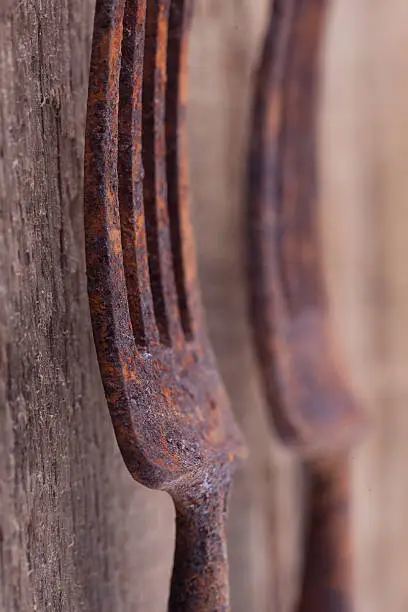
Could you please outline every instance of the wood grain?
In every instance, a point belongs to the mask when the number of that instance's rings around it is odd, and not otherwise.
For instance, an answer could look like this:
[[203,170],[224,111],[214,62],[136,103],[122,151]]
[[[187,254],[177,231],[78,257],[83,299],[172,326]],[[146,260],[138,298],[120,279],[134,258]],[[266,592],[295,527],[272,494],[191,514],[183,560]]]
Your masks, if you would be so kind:
[[10,18],[0,23],[0,296],[0,608],[1,612],[94,611],[164,610],[173,544],[173,514],[167,495],[148,492],[135,484],[127,473],[117,449],[100,382],[92,341],[84,269],[82,177],[84,125],[93,3],[43,0],[16,2]]
[[407,462],[408,417],[406,412],[408,348],[406,260],[408,255],[406,236],[408,177],[405,167],[408,143],[406,134],[408,89],[407,73],[408,5],[402,0],[388,2],[361,0],[336,1],[331,17],[325,61],[326,84],[322,109],[322,164],[325,193],[322,203],[322,225],[326,251],[326,271],[332,299],[333,328],[337,341],[342,346],[350,374],[372,420],[371,431],[365,443],[355,454],[354,504],[355,532],[358,556],[357,571],[358,612],[376,612],[387,609],[403,612],[408,606],[408,587],[405,579],[408,545],[408,488],[404,481],[404,467]]

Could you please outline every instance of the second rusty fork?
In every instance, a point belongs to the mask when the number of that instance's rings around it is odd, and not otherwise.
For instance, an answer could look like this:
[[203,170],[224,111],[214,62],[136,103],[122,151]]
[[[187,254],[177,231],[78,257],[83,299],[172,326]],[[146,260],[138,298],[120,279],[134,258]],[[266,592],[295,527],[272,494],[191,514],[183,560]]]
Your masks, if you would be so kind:
[[354,400],[331,339],[327,302],[323,278],[318,226],[317,121],[320,52],[329,0],[272,0],[266,41],[258,77],[250,165],[250,187],[248,215],[250,284],[254,335],[271,416],[281,439],[305,461],[310,479],[309,525],[304,557],[304,575],[299,607],[299,612],[350,612],[354,610],[350,521],[350,500],[349,453],[351,446],[361,434],[365,420]]
[[97,0],[96,5],[89,87],[85,159],[85,217],[88,288],[94,339],[104,388],[118,444],[129,471],[136,480],[149,487],[169,491],[176,506],[176,545],[169,605],[171,611],[206,612],[229,611],[228,569],[225,532],[225,517],[232,474],[246,450],[232,413],[205,331],[198,288],[193,238],[189,217],[189,199],[185,125],[186,115],[188,34],[192,13],[192,0]]

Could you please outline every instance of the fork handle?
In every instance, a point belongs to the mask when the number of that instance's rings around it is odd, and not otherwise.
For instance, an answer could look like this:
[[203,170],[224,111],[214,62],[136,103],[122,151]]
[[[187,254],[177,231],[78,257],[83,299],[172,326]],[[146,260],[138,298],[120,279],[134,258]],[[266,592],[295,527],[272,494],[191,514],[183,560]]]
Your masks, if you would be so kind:
[[304,563],[303,583],[298,612],[354,612],[353,600],[352,559],[350,505],[350,469],[348,455],[323,463],[314,462],[309,465],[310,485],[310,516]]
[[229,486],[207,491],[203,496],[174,501],[176,510],[176,543],[168,612],[228,612],[230,608],[229,602],[228,563],[225,528]]

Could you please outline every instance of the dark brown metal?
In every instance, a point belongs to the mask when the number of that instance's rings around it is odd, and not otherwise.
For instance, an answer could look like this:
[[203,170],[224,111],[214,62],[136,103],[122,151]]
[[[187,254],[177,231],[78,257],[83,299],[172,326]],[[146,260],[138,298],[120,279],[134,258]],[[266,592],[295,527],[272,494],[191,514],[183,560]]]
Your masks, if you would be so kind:
[[328,0],[274,0],[271,5],[270,21],[258,79],[250,167],[249,222],[249,260],[252,312],[255,340],[271,415],[281,439],[307,461],[311,485],[311,500],[309,532],[306,546],[304,578],[300,606],[300,612],[349,612],[353,610],[352,593],[352,569],[349,509],[348,450],[361,434],[364,420],[353,398],[330,337],[328,310],[319,251],[318,216],[318,187],[316,165],[316,122],[318,102],[319,60]]
[[204,329],[197,279],[193,237],[189,217],[189,198],[185,125],[186,113],[188,32],[192,14],[192,0],[108,0],[97,0],[90,74],[85,157],[85,216],[88,286],[95,345],[108,404],[120,450],[133,477],[146,486],[168,491],[175,501],[177,526],[175,560],[169,605],[171,611],[209,612],[229,610],[228,571],[224,523],[231,478],[236,466],[245,453],[242,437],[235,423]]
[[310,493],[310,505],[302,588],[298,612],[351,612],[355,609],[353,599],[353,565],[350,500],[351,500],[349,467],[346,454],[319,462],[315,461],[309,465]]

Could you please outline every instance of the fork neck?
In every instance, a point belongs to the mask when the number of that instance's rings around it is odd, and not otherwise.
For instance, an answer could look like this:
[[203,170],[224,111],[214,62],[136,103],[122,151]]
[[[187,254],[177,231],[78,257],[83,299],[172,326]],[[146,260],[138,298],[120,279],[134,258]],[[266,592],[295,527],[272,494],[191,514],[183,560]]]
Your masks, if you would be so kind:
[[351,508],[351,467],[348,455],[344,454],[324,461],[309,463],[308,467],[310,483],[310,504],[302,589],[297,612],[351,612],[355,610],[354,591]]
[[168,612],[228,612],[230,608],[229,601],[228,564],[225,526],[230,486],[230,478],[214,485],[205,483],[197,490],[184,496],[178,496],[174,500],[176,512],[176,545]]

